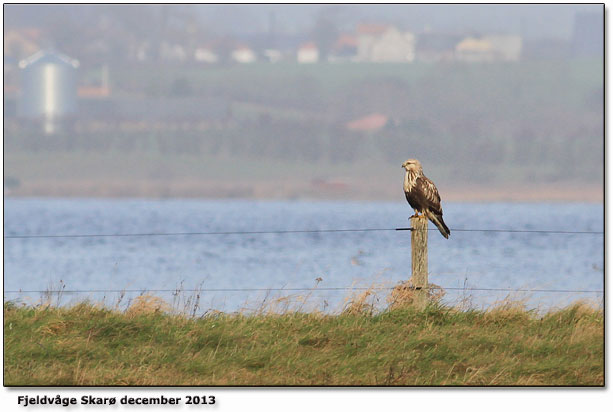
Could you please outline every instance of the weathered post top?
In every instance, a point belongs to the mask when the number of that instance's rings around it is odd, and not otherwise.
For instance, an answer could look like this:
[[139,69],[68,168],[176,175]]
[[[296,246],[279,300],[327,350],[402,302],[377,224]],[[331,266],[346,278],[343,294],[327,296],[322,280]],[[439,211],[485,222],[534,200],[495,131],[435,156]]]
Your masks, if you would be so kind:
[[411,236],[412,260],[412,275],[411,282],[415,289],[415,304],[417,308],[424,309],[427,303],[428,293],[428,251],[427,247],[428,237],[428,219],[423,215],[419,217],[411,217],[410,220],[412,229]]

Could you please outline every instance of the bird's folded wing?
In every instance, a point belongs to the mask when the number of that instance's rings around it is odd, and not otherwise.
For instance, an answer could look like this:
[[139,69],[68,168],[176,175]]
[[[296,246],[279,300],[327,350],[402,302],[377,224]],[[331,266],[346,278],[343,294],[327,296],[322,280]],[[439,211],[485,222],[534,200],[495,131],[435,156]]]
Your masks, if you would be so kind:
[[417,179],[415,187],[416,194],[424,198],[429,210],[437,214],[442,214],[442,210],[440,201],[440,197],[437,189],[433,182],[426,177],[422,176]]

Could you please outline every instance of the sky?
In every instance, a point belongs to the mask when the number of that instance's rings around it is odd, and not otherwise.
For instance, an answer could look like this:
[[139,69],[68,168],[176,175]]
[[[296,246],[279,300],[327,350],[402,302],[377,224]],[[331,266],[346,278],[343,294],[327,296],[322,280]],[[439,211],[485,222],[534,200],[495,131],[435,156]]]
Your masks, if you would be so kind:
[[[600,12],[603,5],[593,4],[390,4],[385,5],[351,4],[246,4],[204,5],[179,5],[193,11],[210,29],[218,33],[239,34],[267,31],[273,15],[276,29],[279,33],[300,33],[311,29],[316,18],[321,13],[332,17],[341,27],[350,30],[359,22],[382,22],[393,23],[408,30],[419,32],[426,30],[449,32],[481,31],[519,34],[528,39],[548,38],[569,39],[572,33],[574,16],[578,12]],[[80,12],[97,5],[5,5],[5,27],[36,25],[58,14],[78,16]],[[141,7],[164,7],[158,5]],[[113,7],[126,7],[124,4]]]
[[276,24],[279,30],[288,32],[308,30],[314,19],[322,10],[333,11],[349,29],[359,21],[384,21],[397,24],[411,30],[418,32],[428,29],[435,31],[458,31],[477,30],[518,33],[528,38],[552,38],[569,39],[572,33],[574,15],[578,12],[597,12],[603,10],[601,5],[536,4],[532,5],[510,4],[489,5],[485,4],[437,4],[346,5],[198,5],[199,12],[204,20],[220,30],[230,32],[266,30],[271,13],[275,14]]

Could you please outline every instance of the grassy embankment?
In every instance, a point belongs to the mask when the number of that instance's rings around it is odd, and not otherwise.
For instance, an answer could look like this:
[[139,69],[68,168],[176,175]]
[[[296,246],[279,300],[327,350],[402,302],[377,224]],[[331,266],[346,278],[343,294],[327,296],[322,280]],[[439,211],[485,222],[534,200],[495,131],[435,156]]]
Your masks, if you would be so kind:
[[604,385],[603,313],[586,305],[578,304],[542,315],[509,304],[485,311],[461,310],[433,304],[422,312],[404,306],[377,313],[360,310],[358,304],[338,315],[315,313],[262,313],[251,315],[217,313],[196,319],[166,312],[155,298],[140,298],[125,312],[83,303],[66,309],[49,306],[21,307],[10,303],[4,305],[4,385],[351,385]]

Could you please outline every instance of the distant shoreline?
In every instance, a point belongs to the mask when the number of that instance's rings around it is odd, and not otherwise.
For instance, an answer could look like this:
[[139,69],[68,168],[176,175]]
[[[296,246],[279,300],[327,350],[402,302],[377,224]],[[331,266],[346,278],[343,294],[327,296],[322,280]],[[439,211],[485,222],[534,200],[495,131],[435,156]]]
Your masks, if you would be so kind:
[[[231,182],[186,180],[176,181],[143,181],[139,180],[123,181],[45,180],[41,179],[25,182],[16,188],[5,187],[5,197],[81,197],[104,198],[151,198],[155,199],[174,198],[229,199],[233,198],[283,200],[332,200],[385,201],[404,200],[401,187],[376,185],[376,182],[360,182],[343,179],[328,182],[279,180],[271,181],[235,183]],[[555,184],[540,184],[528,185],[510,184],[502,186],[497,184],[465,186],[461,187],[438,185],[443,202],[573,202],[602,203],[604,199],[604,188],[600,185],[556,182]]]

